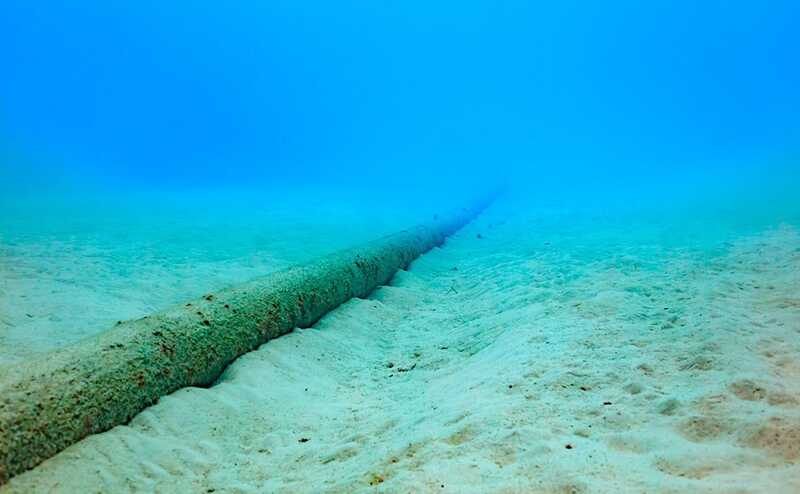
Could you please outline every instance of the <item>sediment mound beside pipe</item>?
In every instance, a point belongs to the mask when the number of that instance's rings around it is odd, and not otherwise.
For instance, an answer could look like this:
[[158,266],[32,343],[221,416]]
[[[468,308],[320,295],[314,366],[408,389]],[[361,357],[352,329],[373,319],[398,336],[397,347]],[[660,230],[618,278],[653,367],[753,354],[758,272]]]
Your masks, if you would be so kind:
[[162,397],[183,387],[211,385],[232,361],[271,339],[290,332],[296,327],[309,327],[325,314],[353,297],[365,297],[377,287],[388,282],[398,269],[406,267],[421,254],[443,243],[446,238],[471,220],[492,201],[487,198],[456,214],[353,248],[329,255],[312,262],[271,274],[140,319],[119,323],[112,329],[8,370],[0,379],[0,486],[11,477],[29,469],[89,435],[129,422],[135,415]]

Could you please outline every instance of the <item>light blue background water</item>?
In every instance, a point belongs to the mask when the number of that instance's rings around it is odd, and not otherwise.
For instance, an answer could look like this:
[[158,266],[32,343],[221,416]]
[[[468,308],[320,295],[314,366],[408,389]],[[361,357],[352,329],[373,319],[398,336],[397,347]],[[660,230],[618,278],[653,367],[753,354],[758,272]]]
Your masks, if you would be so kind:
[[376,183],[409,191],[422,181],[442,186],[498,180],[538,185],[560,197],[575,191],[581,200],[624,192],[635,196],[670,188],[702,195],[715,186],[743,185],[755,194],[766,184],[786,187],[788,175],[796,181],[800,74],[797,60],[799,7],[793,1],[749,2],[698,1],[536,2],[372,2],[246,1],[230,3],[205,2],[8,1],[0,4],[0,191],[7,195],[97,191],[120,193],[134,189],[320,184],[354,192]]

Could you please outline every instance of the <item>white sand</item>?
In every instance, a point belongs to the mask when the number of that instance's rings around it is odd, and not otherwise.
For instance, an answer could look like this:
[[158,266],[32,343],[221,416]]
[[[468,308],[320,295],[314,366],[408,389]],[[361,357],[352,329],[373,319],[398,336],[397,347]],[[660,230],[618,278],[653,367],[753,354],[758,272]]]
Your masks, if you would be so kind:
[[694,229],[665,222],[539,211],[518,215],[518,204],[500,204],[445,244],[413,264],[368,300],[351,300],[314,326],[275,340],[236,361],[212,389],[183,389],[137,416],[130,424],[84,440],[0,489],[3,494],[14,492],[636,492],[800,492],[800,232],[791,224],[744,234],[743,228],[720,232],[699,221]]
[[[394,231],[421,219],[406,210],[375,207],[366,210],[359,198],[331,197],[314,190],[308,194],[277,197],[229,192],[180,197],[165,202],[146,195],[83,202],[63,199],[41,204],[21,204],[0,218],[0,367],[18,362],[112,327],[119,320],[133,319],[202,295]],[[379,201],[364,198],[364,202],[375,204]]]

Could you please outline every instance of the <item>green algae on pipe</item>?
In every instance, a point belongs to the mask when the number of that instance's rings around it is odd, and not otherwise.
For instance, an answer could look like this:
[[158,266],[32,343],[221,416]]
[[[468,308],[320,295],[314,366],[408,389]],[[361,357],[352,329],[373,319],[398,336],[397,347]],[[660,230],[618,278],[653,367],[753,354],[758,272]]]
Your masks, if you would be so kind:
[[268,275],[249,282],[137,320],[119,323],[113,329],[5,371],[0,378],[0,486],[13,476],[30,469],[86,436],[129,422],[135,415],[162,397],[183,387],[211,385],[232,361],[269,340],[292,331],[296,327],[309,327],[325,314],[351,298],[366,296],[378,286],[387,283],[398,269],[407,267],[418,256],[438,245],[482,211],[492,200],[487,198],[456,214],[353,248],[329,255],[312,262]]

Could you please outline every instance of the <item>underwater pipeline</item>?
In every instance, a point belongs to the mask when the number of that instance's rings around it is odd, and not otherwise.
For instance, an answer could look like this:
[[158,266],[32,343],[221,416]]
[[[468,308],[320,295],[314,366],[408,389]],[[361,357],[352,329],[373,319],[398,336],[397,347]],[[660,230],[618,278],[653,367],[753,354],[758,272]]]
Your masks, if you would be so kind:
[[398,233],[248,282],[136,320],[120,322],[112,329],[4,371],[0,379],[0,486],[13,476],[32,468],[85,437],[128,422],[138,413],[164,396],[185,386],[211,386],[232,361],[269,340],[290,332],[297,327],[310,327],[325,314],[353,297],[365,297],[377,287],[388,282],[398,269],[405,268],[417,257],[436,246],[475,217],[493,201],[495,195],[489,195],[456,213]]

